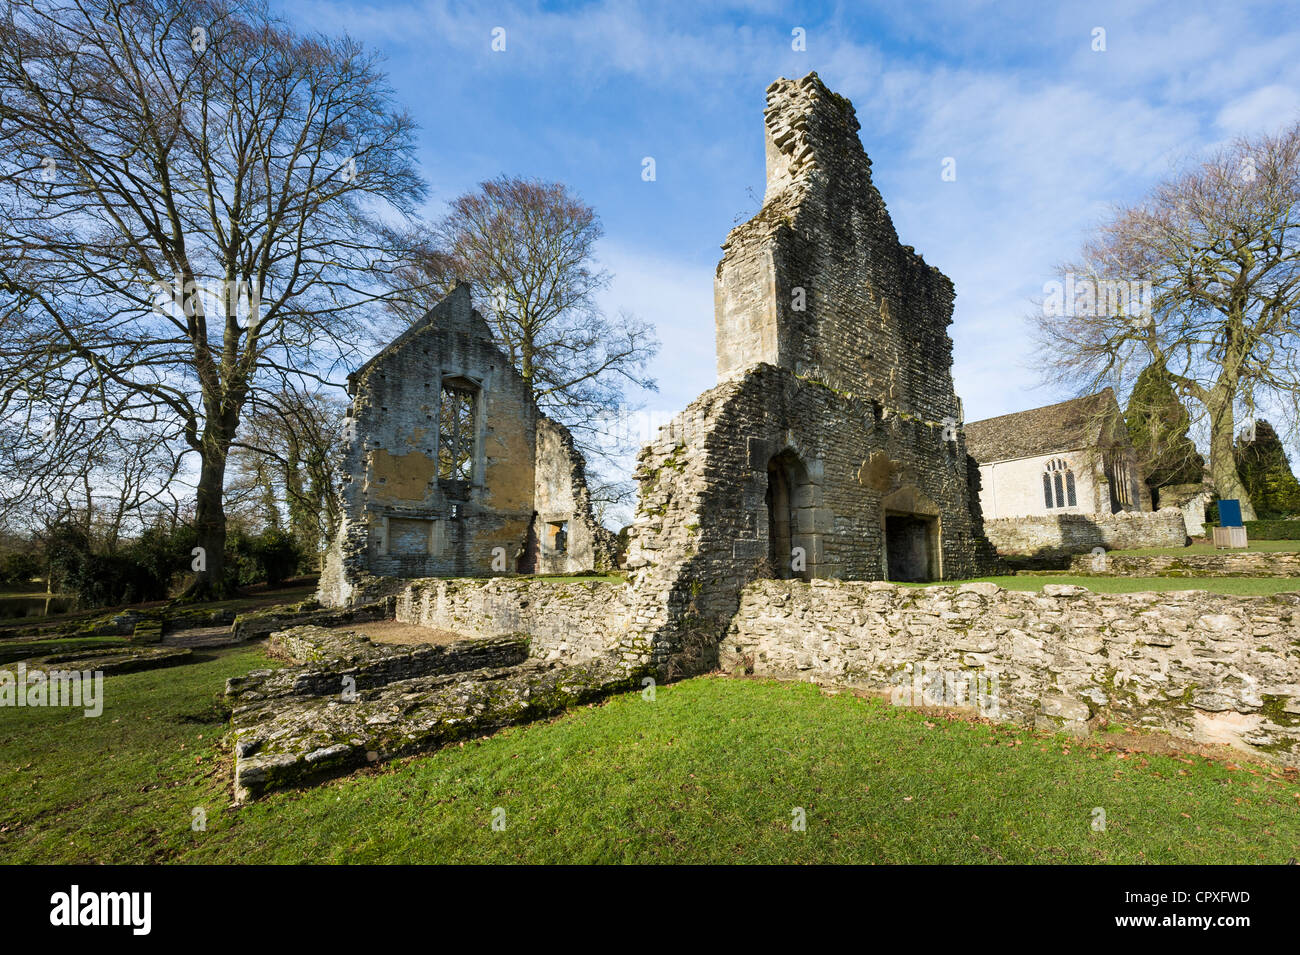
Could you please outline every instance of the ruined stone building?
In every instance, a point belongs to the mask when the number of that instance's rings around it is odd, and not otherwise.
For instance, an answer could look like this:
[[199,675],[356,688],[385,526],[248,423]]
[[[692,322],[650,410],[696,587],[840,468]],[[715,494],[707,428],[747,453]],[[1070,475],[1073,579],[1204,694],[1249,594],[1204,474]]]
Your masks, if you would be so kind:
[[610,566],[613,536],[595,521],[585,478],[585,465],[566,428],[539,413],[529,386],[495,342],[484,318],[472,308],[469,286],[462,285],[349,378],[351,405],[346,425],[342,525],[330,548],[320,586],[320,601],[328,607],[355,603],[372,578],[484,576],[506,572],[569,573]]
[[762,210],[728,236],[715,278],[715,320],[719,384],[688,407],[639,458],[641,502],[630,551],[640,624],[665,631],[651,642],[690,655],[693,640],[706,665],[716,632],[734,615],[741,586],[757,577],[919,581],[970,577],[992,572],[996,558],[983,535],[973,465],[967,456],[951,374],[953,283],[898,238],[872,176],[851,102],[829,90],[815,73],[796,81],[780,79],[769,88],[765,113],[766,187]]
[[[1000,552],[1068,562],[1073,553],[1183,544],[1185,519],[1179,510],[1143,511],[1139,476],[1111,393],[963,427],[951,376],[953,285],[898,238],[872,178],[852,105],[812,75],[768,87],[766,112],[767,186],[763,209],[728,235],[714,281],[719,383],[688,406],[638,457],[639,506],[630,537],[627,578],[561,582],[512,577],[517,570],[568,571],[602,566],[608,536],[592,519],[581,459],[564,429],[544,418],[462,286],[352,377],[343,529],[330,550],[320,598],[330,610],[290,608],[296,626],[276,632],[272,644],[300,665],[230,680],[236,793],[241,797],[429,749],[616,693],[713,669],[895,691],[903,674],[940,671],[1000,683],[993,708],[1022,724],[1079,733],[1110,719],[1225,741],[1300,764],[1300,662],[1286,652],[1300,627],[1300,597],[1247,597],[1199,592],[1111,595],[1059,583],[1025,594],[970,580],[956,587],[910,588],[884,582],[961,579],[1001,572]],[[465,636],[454,644],[390,645],[324,627],[384,617]],[[340,706],[342,676],[354,679],[358,698]],[[993,512],[1023,515],[984,520],[981,493]]]
[[1099,393],[1043,407],[966,424],[967,449],[980,466],[980,506],[986,519],[1065,514],[1103,515],[1151,510],[1151,501],[1114,392],[1109,387]]
[[[921,581],[966,578],[996,571],[996,555],[983,534],[976,469],[967,452],[951,375],[953,283],[900,241],[872,177],[853,107],[811,74],[799,81],[779,80],[768,89],[764,121],[767,179],[763,208],[728,236],[714,282],[719,384],[690,405],[639,457],[640,502],[629,551],[629,626],[623,639],[629,655],[652,652],[657,665],[680,657],[682,670],[708,666],[746,583],[761,578]],[[606,533],[592,521],[580,460],[563,430],[537,413],[528,391],[461,288],[353,376],[344,527],[330,553],[320,592],[326,604],[357,603],[357,583],[373,579],[579,570],[603,565]]]

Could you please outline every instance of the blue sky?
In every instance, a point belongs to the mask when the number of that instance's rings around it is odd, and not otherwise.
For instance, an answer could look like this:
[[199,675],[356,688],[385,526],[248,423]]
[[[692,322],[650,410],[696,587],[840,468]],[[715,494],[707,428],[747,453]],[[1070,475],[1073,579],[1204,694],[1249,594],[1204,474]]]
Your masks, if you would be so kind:
[[[757,210],[748,190],[763,195],[763,93],[774,78],[816,72],[855,104],[865,149],[900,236],[956,284],[954,376],[969,421],[1039,405],[1071,395],[1038,381],[1023,321],[1055,265],[1069,258],[1113,203],[1135,200],[1177,164],[1242,135],[1275,130],[1300,116],[1300,24],[1295,3],[1232,2],[897,2],[846,4],[611,2],[562,4],[280,0],[280,11],[298,28],[348,33],[383,53],[396,94],[421,123],[419,158],[432,191],[427,213],[436,217],[450,198],[501,172],[564,181],[599,211],[606,231],[600,258],[616,277],[602,302],[611,316],[623,308],[657,325],[664,346],[653,368],[661,392],[641,398],[649,410],[670,415],[714,384],[712,277],[727,230]],[[956,158],[957,181],[941,181],[941,161]],[[645,156],[655,157],[657,181],[640,178]],[[491,50],[495,27],[505,28],[506,50]],[[791,49],[796,26],[806,32],[806,51]],[[1105,52],[1092,50],[1096,27],[1105,29]]]

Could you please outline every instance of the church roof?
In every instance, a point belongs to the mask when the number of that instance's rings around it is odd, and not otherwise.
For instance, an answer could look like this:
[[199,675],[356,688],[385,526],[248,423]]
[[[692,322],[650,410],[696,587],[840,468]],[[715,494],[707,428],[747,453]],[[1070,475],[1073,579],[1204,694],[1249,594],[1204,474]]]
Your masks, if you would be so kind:
[[1038,408],[968,423],[964,427],[967,451],[975,460],[982,464],[1090,447],[1100,443],[1103,423],[1120,412],[1112,389],[1107,388],[1098,393]]

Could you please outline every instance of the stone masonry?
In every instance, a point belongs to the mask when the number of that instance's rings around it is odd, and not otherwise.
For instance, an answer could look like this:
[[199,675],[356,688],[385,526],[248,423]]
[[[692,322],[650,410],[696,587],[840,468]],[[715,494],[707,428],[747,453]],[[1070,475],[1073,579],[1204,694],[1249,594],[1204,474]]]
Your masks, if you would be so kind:
[[328,553],[318,596],[326,607],[351,606],[375,597],[367,578],[413,578],[433,576],[483,576],[503,572],[566,573],[609,567],[613,560],[613,536],[593,518],[583,461],[566,429],[539,413],[527,384],[495,342],[486,321],[472,307],[469,286],[461,285],[422,319],[348,379],[352,401],[345,438],[342,526]]
[[[920,673],[940,692],[914,695],[911,702],[937,697],[945,705],[960,697],[994,718],[1083,734],[1090,722],[1105,719],[1171,732],[1197,741],[1225,743],[1291,765],[1300,765],[1300,594],[1246,598],[1195,591],[1101,595],[1068,585],[1047,585],[1041,593],[1008,591],[989,583],[913,588],[886,583],[798,582],[763,581],[749,586],[723,645],[722,665],[732,670],[888,691],[909,691]],[[978,685],[978,696],[961,690]]]
[[358,634],[306,626],[273,635],[272,653],[297,665],[278,670],[259,670],[227,681],[226,697],[232,708],[232,741],[235,759],[234,787],[237,800],[247,800],[273,789],[294,786],[404,756],[427,751],[510,725],[554,715],[566,708],[640,686],[641,672],[605,658],[567,664],[528,658],[528,639],[518,636],[466,640],[448,645],[377,646]]
[[1069,569],[1072,574],[1135,577],[1194,577],[1300,578],[1300,553],[1225,552],[1209,554],[1141,555],[1126,554],[1080,555],[1072,558]]
[[1084,554],[1099,546],[1109,551],[1150,547],[1181,548],[1187,541],[1183,512],[1176,508],[1168,508],[1153,512],[1124,512],[1103,516],[1080,514],[1062,514],[1047,516],[1027,516],[984,521],[985,533],[1001,555],[1067,559],[1071,555]]
[[924,580],[976,576],[994,571],[997,559],[983,535],[972,463],[966,454],[951,374],[952,283],[899,240],[872,178],[852,105],[811,74],[799,81],[779,80],[768,89],[766,110],[767,188],[761,212],[728,236],[714,283],[719,385],[695,401],[638,458],[641,498],[627,565],[633,572],[634,624],[659,666],[674,674],[709,668],[746,582],[765,577]]
[[[318,601],[245,622],[244,630],[330,620],[343,608],[358,621],[378,614],[467,636],[451,646],[376,646],[358,635],[299,625],[272,636],[272,650],[295,665],[230,681],[237,790],[241,797],[421,751],[659,680],[723,668],[881,689],[896,687],[909,664],[988,691],[993,676],[1002,717],[1074,732],[1108,718],[1232,744],[1300,766],[1300,595],[1238,598],[1194,592],[1106,595],[1056,584],[1038,593],[1007,592],[990,583],[906,588],[899,583],[978,577],[1003,571],[981,515],[979,468],[969,455],[951,375],[953,283],[899,240],[871,174],[853,107],[811,74],[767,89],[767,186],[762,210],[728,236],[714,281],[719,383],[688,406],[638,456],[640,500],[628,550],[628,581],[537,581],[515,573],[564,573],[610,566],[612,537],[593,519],[582,459],[565,429],[544,417],[462,286],[352,377],[343,528],[330,550]],[[1074,526],[1066,515],[997,530],[1026,550],[1182,544],[1185,527],[1181,510],[1121,515]]]

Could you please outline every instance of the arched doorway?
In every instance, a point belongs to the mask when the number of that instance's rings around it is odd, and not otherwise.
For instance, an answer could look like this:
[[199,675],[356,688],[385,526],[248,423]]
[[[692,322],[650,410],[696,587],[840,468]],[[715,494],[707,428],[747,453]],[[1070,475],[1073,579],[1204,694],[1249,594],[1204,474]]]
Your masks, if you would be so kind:
[[805,466],[794,451],[787,449],[772,457],[767,464],[767,488],[765,497],[768,525],[768,560],[772,576],[778,579],[813,578],[817,556],[817,535],[814,531],[814,513],[817,494]]

